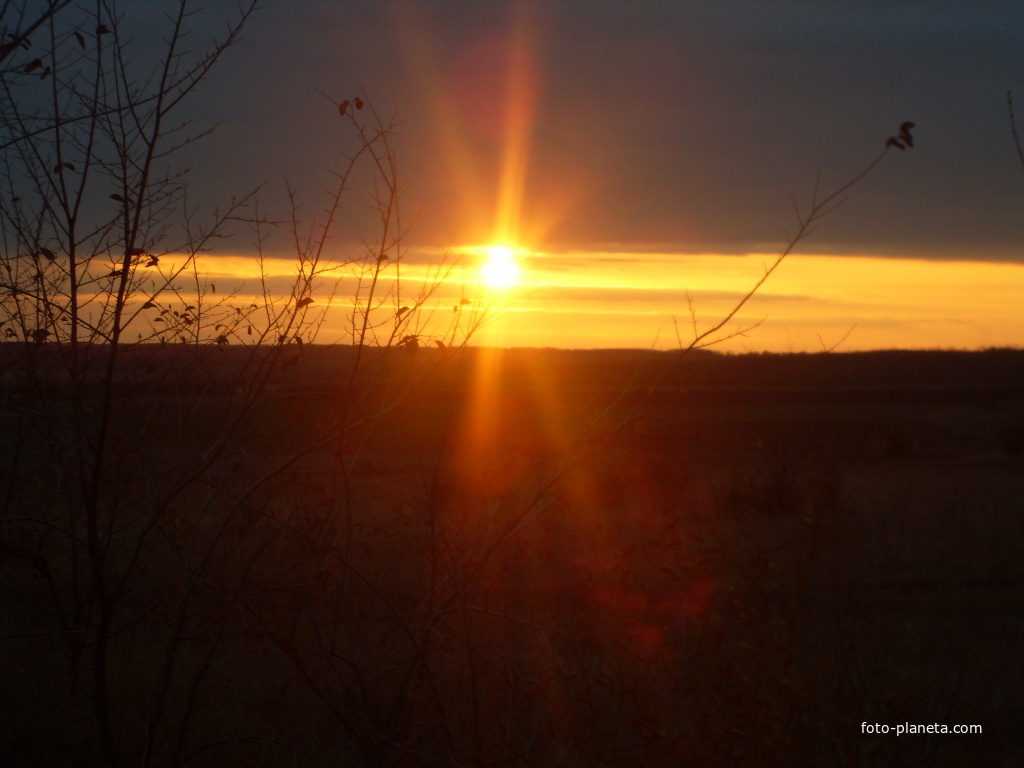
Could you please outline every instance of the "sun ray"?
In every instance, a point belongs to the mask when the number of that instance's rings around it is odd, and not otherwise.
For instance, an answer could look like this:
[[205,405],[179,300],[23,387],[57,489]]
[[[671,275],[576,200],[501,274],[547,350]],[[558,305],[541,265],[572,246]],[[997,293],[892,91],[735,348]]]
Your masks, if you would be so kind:
[[536,114],[537,88],[537,71],[534,60],[533,39],[533,19],[528,4],[517,4],[508,56],[506,91],[505,131],[500,186],[494,236],[494,241],[500,243],[520,242],[521,234],[521,219],[532,132]]

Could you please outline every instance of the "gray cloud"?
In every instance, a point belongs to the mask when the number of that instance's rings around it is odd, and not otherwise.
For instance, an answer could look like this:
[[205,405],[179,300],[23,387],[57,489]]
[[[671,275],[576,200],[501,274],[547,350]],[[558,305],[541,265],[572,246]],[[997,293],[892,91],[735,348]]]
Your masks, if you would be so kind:
[[[1011,144],[1004,93],[1015,88],[1024,102],[1024,5],[1004,2],[758,2],[688,3],[650,2],[566,2],[538,5],[536,46],[542,87],[526,186],[525,217],[545,248],[582,248],[608,243],[741,253],[777,245],[792,226],[791,196],[806,200],[820,170],[823,187],[840,182],[873,158],[903,119],[917,121],[915,150],[888,158],[884,167],[853,191],[847,204],[823,224],[806,248],[818,251],[980,258],[1022,258],[1024,178]],[[269,3],[199,97],[197,117],[222,122],[217,135],[190,155],[205,196],[230,195],[266,179],[287,178],[302,191],[309,215],[319,208],[315,197],[329,181],[328,168],[344,147],[337,118],[317,88],[341,98],[364,89],[379,108],[405,121],[398,153],[408,184],[405,202],[414,241],[437,246],[460,242],[467,227],[457,175],[442,150],[433,101],[444,95],[457,108],[465,93],[428,93],[408,51],[408,37],[400,27],[419,12],[418,32],[431,46],[442,89],[455,81],[458,52],[475,40],[507,34],[510,14],[506,3],[452,2],[381,4],[318,2]],[[500,142],[472,136],[466,148],[488,209],[500,166]],[[363,201],[352,201],[348,239],[371,227]],[[500,94],[502,81],[485,84]]]

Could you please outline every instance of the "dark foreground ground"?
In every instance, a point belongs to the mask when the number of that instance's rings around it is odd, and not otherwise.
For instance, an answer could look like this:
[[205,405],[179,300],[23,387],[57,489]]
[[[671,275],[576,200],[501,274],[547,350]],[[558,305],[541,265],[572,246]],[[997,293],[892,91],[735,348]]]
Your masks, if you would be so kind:
[[[133,588],[117,594],[104,701],[96,692],[96,611],[72,545],[54,544],[25,490],[8,493],[5,540],[48,561],[49,589],[16,557],[0,561],[5,607],[0,615],[0,752],[25,765],[103,753],[93,726],[101,706],[116,720],[119,761],[158,765],[673,765],[1011,766],[1024,759],[1024,353],[1015,351],[742,356],[694,355],[673,366],[670,353],[485,350],[400,352],[349,387],[350,351],[314,348],[268,384],[258,408],[223,450],[224,463],[185,472],[194,446],[215,441],[239,389],[235,352],[206,357],[207,383],[183,411],[157,386],[132,385],[124,407],[149,408],[159,454],[193,484],[160,507],[161,472],[153,465],[121,479],[138,515],[151,504],[154,529],[112,549],[104,567]],[[895,733],[904,726],[981,726],[981,733]],[[77,615],[81,643],[68,642],[67,613]],[[337,418],[351,426],[341,438],[329,433]]]

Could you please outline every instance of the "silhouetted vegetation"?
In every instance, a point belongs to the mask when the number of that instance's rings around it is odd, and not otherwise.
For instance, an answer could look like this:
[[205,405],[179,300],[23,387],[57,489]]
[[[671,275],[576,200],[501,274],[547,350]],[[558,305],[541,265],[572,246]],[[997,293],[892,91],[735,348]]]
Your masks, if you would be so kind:
[[[1019,447],[1024,359],[1022,352],[722,356],[701,349],[735,333],[727,324],[820,218],[892,149],[910,148],[910,122],[851,183],[813,197],[778,259],[728,314],[670,352],[477,349],[466,345],[486,312],[472,297],[437,298],[451,273],[441,264],[420,285],[401,287],[402,229],[392,127],[363,96],[332,102],[352,144],[318,221],[302,223],[295,192],[287,225],[295,245],[296,278],[286,296],[220,294],[195,264],[217,238],[240,229],[262,246],[272,222],[247,195],[200,221],[169,161],[180,142],[174,111],[235,41],[254,7],[244,4],[209,52],[185,49],[190,7],[178,2],[155,70],[135,72],[124,21],[106,1],[84,8],[56,2],[0,6],[4,172],[0,190],[0,680],[0,762],[24,765],[180,766],[611,765],[990,765],[1020,757],[1019,607],[1022,594]],[[360,163],[374,175],[375,243],[357,256],[328,262],[325,247]],[[358,276],[345,345],[315,345],[325,309],[315,291],[339,265]],[[861,722],[980,723],[980,736],[866,737]]]

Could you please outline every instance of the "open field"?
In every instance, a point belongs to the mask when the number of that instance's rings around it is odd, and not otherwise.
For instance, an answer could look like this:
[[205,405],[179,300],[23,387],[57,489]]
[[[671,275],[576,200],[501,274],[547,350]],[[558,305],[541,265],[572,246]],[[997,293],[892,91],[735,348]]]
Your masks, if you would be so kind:
[[[104,677],[121,763],[163,765],[800,765],[1001,766],[1024,760],[1024,665],[1024,353],[1017,351],[724,356],[697,353],[673,366],[670,352],[532,350],[397,350],[375,359],[358,392],[347,388],[350,350],[313,347],[269,382],[259,403],[197,474],[190,463],[230,425],[233,403],[245,395],[239,351],[214,349],[188,367],[191,385],[166,386],[165,370],[184,370],[174,351],[140,351],[124,363],[122,464],[116,496],[131,513],[109,517],[112,546],[102,571],[127,588],[107,614],[90,603],[89,567],[62,515],[46,441],[20,436],[16,407],[3,410],[6,462],[0,569],[0,752],[19,764],[96,764],[96,622],[107,615],[113,653]],[[982,734],[864,734],[863,724],[981,724]],[[8,380],[4,403],[11,407],[31,397]],[[133,465],[134,442],[146,437],[147,461]],[[53,374],[50,404],[60,410],[60,377]],[[350,427],[337,437],[330,427],[344,413]]]

